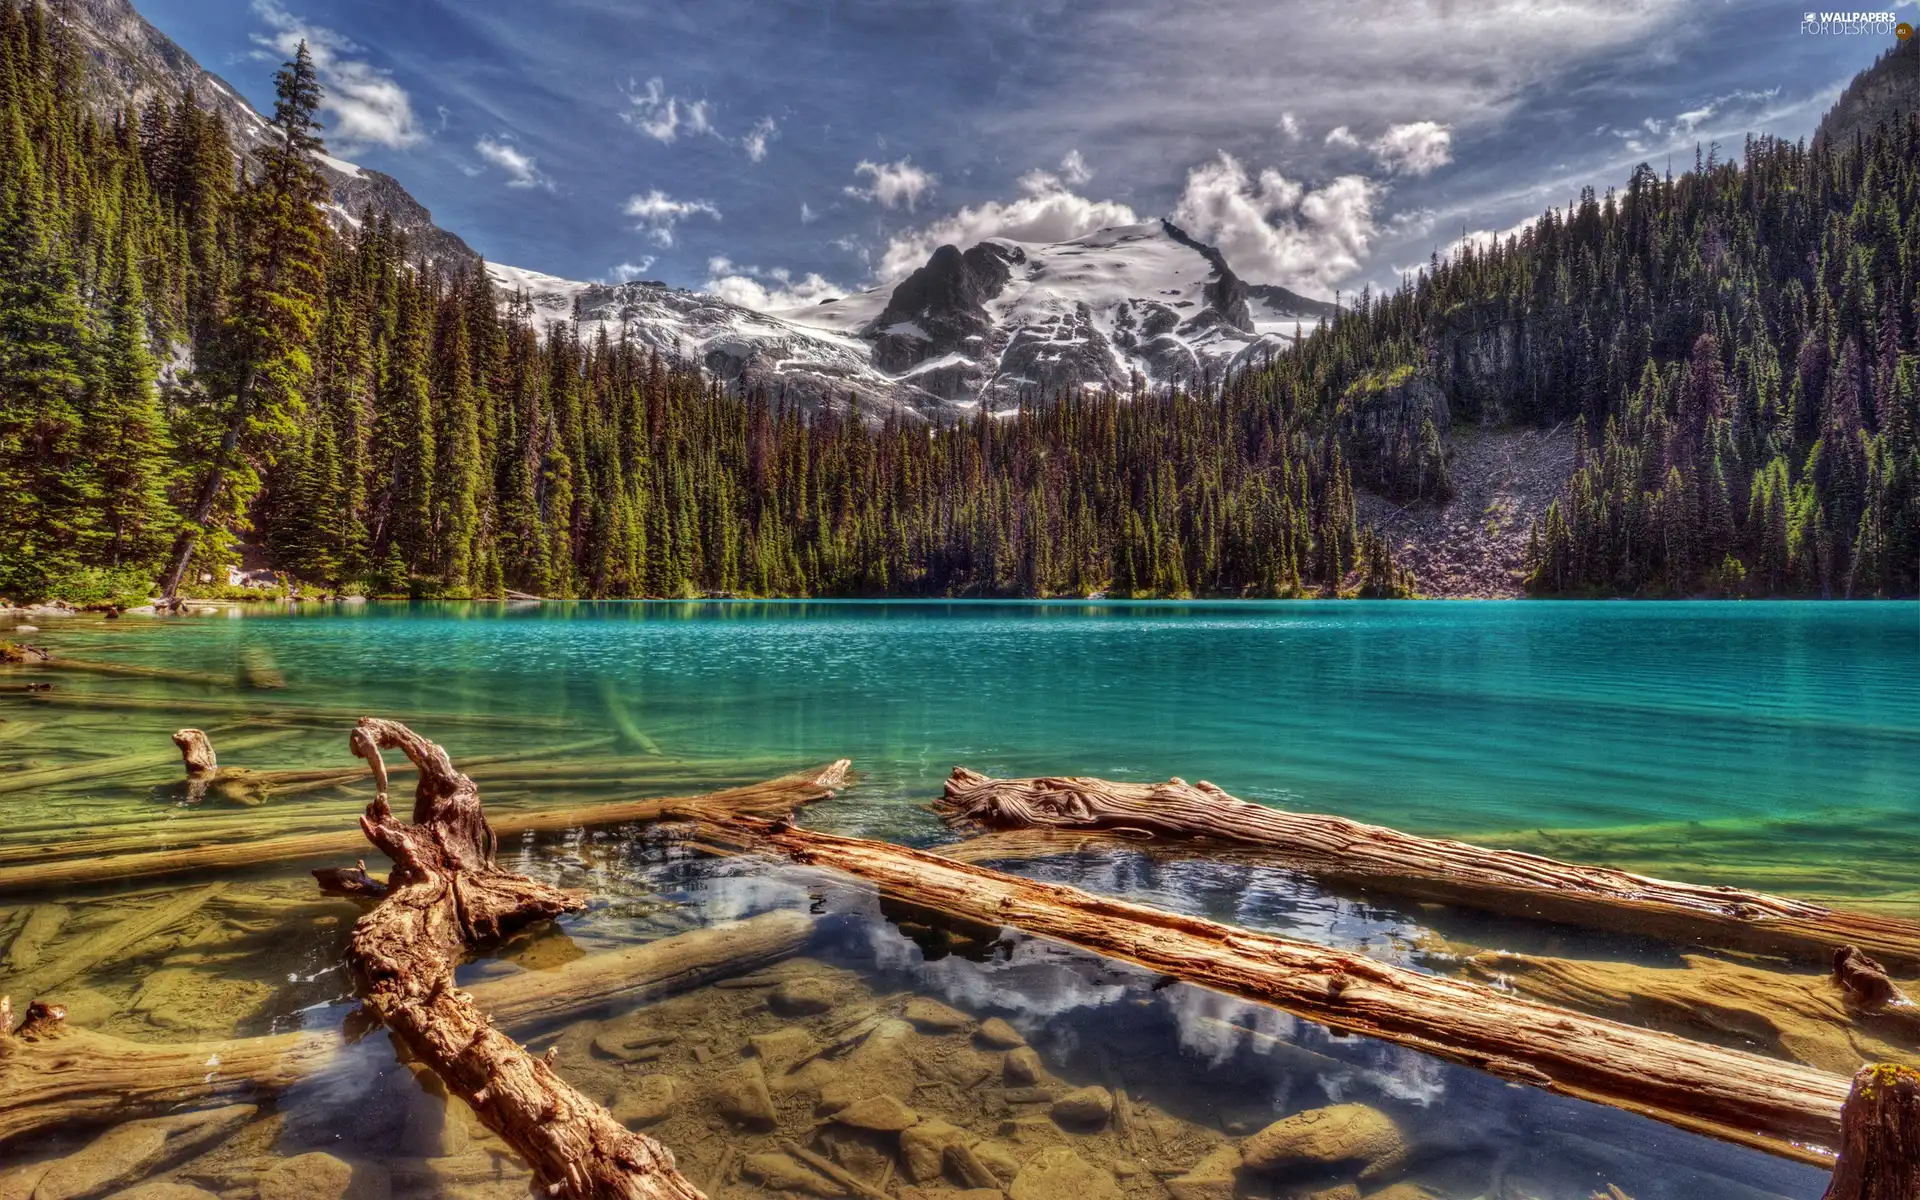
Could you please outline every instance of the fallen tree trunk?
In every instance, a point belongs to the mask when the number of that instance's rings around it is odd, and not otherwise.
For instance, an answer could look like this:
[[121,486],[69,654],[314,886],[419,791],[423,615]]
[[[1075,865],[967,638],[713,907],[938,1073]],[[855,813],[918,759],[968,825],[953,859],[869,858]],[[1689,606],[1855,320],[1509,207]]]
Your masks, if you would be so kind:
[[[547,1195],[600,1200],[701,1200],[702,1195],[678,1170],[666,1147],[617,1123],[605,1108],[577,1092],[547,1065],[497,1029],[454,981],[454,969],[474,946],[494,941],[510,931],[585,906],[583,896],[504,871],[493,859],[498,838],[485,819],[476,785],[454,769],[446,751],[395,722],[362,717],[350,745],[372,768],[379,790],[360,823],[365,836],[394,862],[386,895],[354,928],[348,956],[365,1003],[403,1046],[525,1160]],[[382,749],[402,750],[419,771],[412,822],[399,820],[389,807]]]
[[[304,861],[352,854],[364,844],[364,837],[352,831],[333,830],[236,842],[91,857],[47,858],[37,861],[0,866],[0,896],[213,871],[246,869],[273,863]],[[492,828],[500,836],[663,819],[691,819],[705,814],[731,812],[777,814],[827,798],[846,783],[849,762],[842,760],[822,768],[794,773],[759,783],[694,796],[623,801],[553,810],[516,812],[503,816]]]
[[779,851],[800,862],[846,872],[876,884],[886,895],[964,919],[1018,928],[1249,1000],[1269,1004],[1339,1030],[1404,1045],[1511,1080],[1642,1114],[1680,1127],[1818,1165],[1832,1165],[1826,1151],[1839,1146],[1841,1110],[1849,1088],[1845,1077],[1559,1009],[1477,984],[1394,967],[1360,955],[1253,932],[948,860],[935,854],[750,819],[736,819],[703,827],[703,838]]
[[[333,1031],[171,1044],[142,1043],[66,1025],[58,1005],[30,1005],[23,1027],[9,1034],[12,1020],[0,1018],[0,1141],[71,1125],[112,1122],[168,1112],[180,1105],[218,1103],[270,1094],[328,1067],[346,1043]],[[693,931],[630,948],[587,956],[554,971],[525,971],[479,983],[468,989],[475,1005],[504,1028],[537,1027],[571,1020],[610,1004],[655,999],[763,968],[799,952],[812,932],[811,920],[798,912],[776,912],[738,922]]]
[[1191,786],[1179,778],[1151,786],[1082,778],[994,779],[962,767],[954,770],[935,808],[950,825],[995,830],[1038,829],[1132,831],[1152,837],[1217,840],[1260,847],[1309,873],[1411,898],[1606,929],[1617,929],[1827,962],[1841,946],[1851,945],[1899,970],[1920,970],[1920,921],[1852,912],[1736,888],[1700,886],[1449,840],[1429,839],[1333,816],[1295,813],[1239,800],[1205,781]]

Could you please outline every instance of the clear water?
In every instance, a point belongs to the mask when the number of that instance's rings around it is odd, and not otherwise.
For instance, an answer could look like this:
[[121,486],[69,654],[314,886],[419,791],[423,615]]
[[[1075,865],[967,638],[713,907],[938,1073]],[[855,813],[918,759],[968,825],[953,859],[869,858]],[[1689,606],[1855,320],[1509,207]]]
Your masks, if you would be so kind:
[[[922,807],[956,763],[993,773],[1207,778],[1244,797],[1663,872],[1920,915],[1920,606],[1908,604],[710,604],[362,606],[161,621],[73,619],[29,636],[68,658],[186,673],[187,677],[0,670],[0,865],[81,852],[110,836],[125,850],[349,826],[368,791],[359,781],[249,807],[180,805],[168,732],[188,723],[210,730],[226,767],[350,767],[344,735],[359,712],[397,716],[446,744],[497,810],[706,789],[849,756],[862,774],[857,788],[808,814],[811,825],[922,843],[946,836]],[[1635,1197],[1817,1197],[1820,1172],[1490,1078],[1193,989],[1163,987],[1122,965],[1020,939],[980,958],[926,953],[863,892],[750,861],[715,863],[610,831],[516,842],[515,867],[603,898],[549,937],[474,970],[563,969],[568,958],[774,907],[820,915],[810,963],[848,971],[869,999],[915,992],[1016,1023],[1062,1083],[1117,1082],[1187,1138],[1142,1165],[1109,1136],[1074,1143],[1134,1200],[1164,1199],[1156,1178],[1203,1144],[1305,1108],[1354,1099],[1391,1113],[1417,1146],[1407,1177],[1442,1199],[1579,1200],[1613,1182]],[[176,929],[131,947],[62,987],[77,1020],[134,1040],[181,1041],[340,1025],[352,1003],[339,959],[353,906],[313,902],[303,863],[252,873]],[[1446,942],[1678,966],[1675,947],[1336,894],[1293,872],[1106,853],[1018,865],[1045,877],[1444,971]],[[450,1177],[404,1129],[421,1100],[382,1039],[370,1039],[177,1178],[231,1193],[281,1157],[317,1149],[380,1168],[396,1195],[519,1195],[519,1177],[474,1182],[470,1160]],[[42,962],[135,910],[206,878],[0,900],[0,948],[36,905],[71,910]],[[765,1199],[737,1162],[760,1143],[669,1120],[660,1131],[711,1194]],[[561,1069],[612,1095],[623,1084],[586,1046],[601,1014],[539,1033],[562,1047]],[[730,991],[701,1004],[727,1062],[766,1017],[728,1010]],[[970,1093],[915,1101],[987,1137],[1009,1118]],[[73,1151],[91,1131],[62,1130],[0,1148],[0,1163]],[[233,687],[241,671],[284,679],[274,691]],[[7,690],[27,678],[54,684],[48,693]]]

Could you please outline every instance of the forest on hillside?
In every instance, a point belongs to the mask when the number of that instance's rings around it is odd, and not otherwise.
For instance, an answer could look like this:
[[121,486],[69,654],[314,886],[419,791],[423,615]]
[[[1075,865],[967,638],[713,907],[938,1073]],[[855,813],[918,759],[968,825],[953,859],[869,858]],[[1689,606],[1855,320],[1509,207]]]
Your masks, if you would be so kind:
[[1837,148],[1753,141],[1738,164],[1708,160],[1675,180],[1640,169],[1624,191],[1545,215],[1517,240],[1436,260],[1399,292],[1360,303],[1290,352],[1206,391],[1087,396],[942,424],[717,390],[695,368],[566,324],[536,329],[529,305],[500,305],[484,274],[425,263],[373,213],[331,227],[320,206],[318,85],[304,53],[280,72],[271,135],[240,156],[231,131],[187,94],[137,111],[100,111],[77,49],[39,5],[0,1],[0,497],[0,596],[124,600],[221,577],[243,540],[311,590],[435,596],[850,595],[971,596],[1405,595],[1416,585],[1355,516],[1354,477],[1415,504],[1447,495],[1446,445],[1430,420],[1384,442],[1357,435],[1350,414],[1426,383],[1451,398],[1455,420],[1581,423],[1587,448],[1568,493],[1533,533],[1531,586],[1544,594],[1912,595],[1916,589],[1916,336],[1920,334],[1920,125]]

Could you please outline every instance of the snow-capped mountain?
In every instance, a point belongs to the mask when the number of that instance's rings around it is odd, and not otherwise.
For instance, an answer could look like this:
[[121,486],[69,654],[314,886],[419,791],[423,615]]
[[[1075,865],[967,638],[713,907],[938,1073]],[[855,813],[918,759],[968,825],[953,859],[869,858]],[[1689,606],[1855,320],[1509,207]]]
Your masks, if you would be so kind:
[[1248,286],[1217,251],[1164,221],[1105,229],[1059,244],[1035,244],[994,238],[964,250],[945,245],[900,284],[766,314],[656,282],[605,285],[576,283],[511,267],[488,268],[504,295],[525,294],[543,321],[580,317],[590,336],[599,326],[700,364],[731,386],[784,393],[807,402],[842,401],[851,393],[866,409],[902,407],[926,413],[987,404],[1000,409],[1081,389],[1118,391],[1195,384],[1221,375],[1289,343],[1296,328],[1312,328],[1334,308],[1272,285]]
[[[129,103],[139,110],[158,95],[172,105],[190,88],[199,104],[221,114],[238,149],[253,147],[267,134],[268,122],[229,83],[203,68],[192,55],[155,28],[125,0],[70,0],[56,9],[75,32],[90,61],[89,85],[104,107],[116,108]],[[324,156],[321,164],[331,187],[329,214],[337,224],[354,225],[368,208],[387,216],[397,229],[408,236],[415,251],[439,263],[477,263],[478,255],[457,236],[435,225],[429,212],[392,177],[337,158]]]

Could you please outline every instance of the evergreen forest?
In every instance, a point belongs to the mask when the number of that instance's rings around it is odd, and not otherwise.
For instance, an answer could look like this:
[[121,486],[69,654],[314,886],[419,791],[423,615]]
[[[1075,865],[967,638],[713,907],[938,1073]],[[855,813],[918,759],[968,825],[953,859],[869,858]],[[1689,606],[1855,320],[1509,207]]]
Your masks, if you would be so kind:
[[247,147],[190,93],[139,110],[102,110],[75,45],[37,3],[0,2],[0,596],[116,602],[219,586],[244,543],[308,591],[435,596],[1176,596],[1409,595],[1419,586],[1356,516],[1355,479],[1416,504],[1447,495],[1447,449],[1432,425],[1387,456],[1348,437],[1344,410],[1418,379],[1448,396],[1455,421],[1572,424],[1582,447],[1571,485],[1529,538],[1529,587],[1545,595],[1907,596],[1920,591],[1920,440],[1920,123],[1891,124],[1836,147],[1752,140],[1735,163],[1709,156],[1678,178],[1639,168],[1623,189],[1550,212],[1503,244],[1464,247],[1385,296],[1366,295],[1291,351],[1205,390],[1082,396],[946,422],[730,393],[616,335],[536,322],[528,303],[501,300],[481,271],[425,262],[376,214],[328,219],[314,67],[304,50],[280,71],[270,130]]

